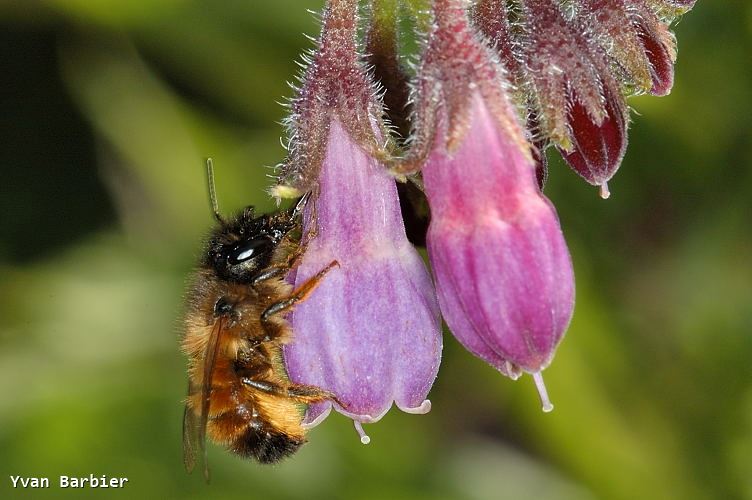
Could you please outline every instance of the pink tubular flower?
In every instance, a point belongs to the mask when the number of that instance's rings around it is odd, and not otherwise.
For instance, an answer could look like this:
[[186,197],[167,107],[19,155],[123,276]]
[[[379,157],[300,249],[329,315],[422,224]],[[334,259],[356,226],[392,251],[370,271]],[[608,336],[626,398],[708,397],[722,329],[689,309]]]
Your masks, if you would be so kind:
[[[442,344],[438,304],[430,277],[416,250],[408,242],[402,222],[396,184],[379,159],[388,150],[388,132],[382,121],[383,109],[360,60],[356,46],[358,0],[330,0],[326,8],[320,45],[304,76],[303,85],[292,104],[290,157],[281,170],[276,194],[313,192],[303,221],[307,247],[294,278],[297,287],[336,260],[339,265],[331,270],[308,300],[297,306],[291,317],[295,340],[285,348],[285,362],[292,382],[317,386],[333,393],[337,398],[336,410],[353,419],[364,443],[369,441],[360,424],[377,422],[394,403],[405,412],[424,413],[430,410],[430,403],[426,398],[439,368]],[[314,427],[327,416],[333,405],[329,402],[310,406],[303,423]]]
[[434,7],[436,21],[419,70],[415,103],[416,128],[412,156],[395,169],[406,171],[425,159],[422,172],[432,216],[427,238],[429,257],[434,271],[442,314],[455,337],[470,351],[508,376],[516,379],[522,371],[533,374],[546,412],[552,408],[544,387],[541,372],[550,362],[571,318],[574,298],[574,280],[570,258],[553,206],[540,192],[536,178],[536,167],[514,109],[506,97],[503,71],[470,26],[461,0],[435,0]]
[[507,375],[515,378],[521,370],[535,375],[545,410],[550,409],[540,373],[550,362],[571,318],[574,302],[574,280],[570,258],[553,206],[538,190],[534,173],[534,165],[515,139],[499,126],[479,94],[475,94],[470,104],[472,117],[464,140],[453,154],[448,153],[439,136],[436,146],[423,170],[426,192],[432,209],[432,219],[428,234],[428,250],[437,285],[441,310],[452,332],[468,349]]

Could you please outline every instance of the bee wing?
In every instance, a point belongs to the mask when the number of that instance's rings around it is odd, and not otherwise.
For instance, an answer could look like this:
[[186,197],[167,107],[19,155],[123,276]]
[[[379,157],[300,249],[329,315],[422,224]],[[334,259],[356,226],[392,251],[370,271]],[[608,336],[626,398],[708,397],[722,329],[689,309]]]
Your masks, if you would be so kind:
[[[219,339],[224,329],[225,317],[219,317],[212,330],[204,358],[203,374],[201,392],[201,404],[199,416],[186,405],[184,416],[183,436],[184,463],[187,471],[191,472],[195,465],[196,454],[200,454],[204,464],[204,476],[207,482],[209,481],[209,473],[208,458],[206,448],[206,431],[209,415],[212,380],[217,352],[219,348]],[[195,387],[189,387],[189,396],[195,393]]]
[[[187,472],[191,473],[195,466],[196,457],[197,451],[201,452],[203,450],[196,450],[202,446],[198,441],[198,420],[194,411],[186,404],[184,409],[183,430],[183,452],[184,464]],[[189,382],[188,397],[196,392],[195,386]]]

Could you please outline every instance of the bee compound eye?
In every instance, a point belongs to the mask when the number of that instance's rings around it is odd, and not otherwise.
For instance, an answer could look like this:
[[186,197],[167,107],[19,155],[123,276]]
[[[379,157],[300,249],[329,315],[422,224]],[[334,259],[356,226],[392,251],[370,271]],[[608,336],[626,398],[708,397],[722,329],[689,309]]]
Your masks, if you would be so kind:
[[231,265],[236,265],[255,257],[269,253],[273,247],[273,242],[267,236],[262,236],[247,240],[242,241],[236,244],[230,251],[228,255],[228,263]]

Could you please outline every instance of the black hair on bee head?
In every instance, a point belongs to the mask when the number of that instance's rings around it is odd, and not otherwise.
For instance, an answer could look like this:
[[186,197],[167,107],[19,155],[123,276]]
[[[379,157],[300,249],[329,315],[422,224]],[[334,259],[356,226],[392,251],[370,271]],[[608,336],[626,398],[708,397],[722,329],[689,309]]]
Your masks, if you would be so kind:
[[301,224],[298,210],[284,211],[256,216],[253,207],[247,207],[229,221],[221,222],[210,236],[205,256],[204,264],[213,268],[222,279],[239,283],[249,283],[261,271],[269,266],[275,249],[286,235]]

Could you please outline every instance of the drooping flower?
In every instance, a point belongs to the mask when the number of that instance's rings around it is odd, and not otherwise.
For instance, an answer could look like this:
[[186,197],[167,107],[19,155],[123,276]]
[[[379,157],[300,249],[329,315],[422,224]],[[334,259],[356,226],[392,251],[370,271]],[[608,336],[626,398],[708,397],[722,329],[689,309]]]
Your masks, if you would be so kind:
[[[296,283],[302,283],[335,259],[340,267],[331,272],[308,301],[298,305],[291,322],[298,338],[286,351],[287,364],[292,380],[325,388],[335,393],[345,407],[336,409],[358,423],[377,422],[388,410],[394,401],[403,412],[422,413],[431,409],[426,397],[438,371],[441,349],[439,312],[430,278],[421,259],[406,237],[401,218],[395,183],[384,167],[366,154],[347,134],[338,120],[330,123],[328,145],[318,182],[320,192],[312,212],[307,213],[306,228],[315,223],[317,236],[311,240],[296,276]],[[323,403],[310,407],[306,420],[313,425],[325,417],[331,404]]]
[[574,293],[574,281],[570,257],[552,204],[541,193],[537,185],[535,164],[515,109],[506,97],[503,70],[469,24],[462,0],[435,0],[434,5],[435,23],[419,69],[415,102],[416,133],[411,156],[395,169],[399,171],[417,170],[425,159],[422,172],[432,216],[428,232],[428,252],[435,276],[442,314],[454,335],[468,350],[511,378],[516,378],[524,371],[533,374],[545,410],[551,409],[540,372],[548,366],[572,316]]
[[574,302],[574,279],[569,255],[553,205],[539,192],[534,174],[534,165],[507,130],[500,128],[480,95],[476,94],[470,103],[472,116],[465,139],[454,153],[448,153],[439,135],[436,146],[423,170],[426,192],[432,208],[432,220],[428,234],[428,250],[437,285],[441,309],[449,327],[463,344],[504,373],[513,377],[522,371],[533,374],[541,392],[544,409],[550,408],[539,374],[550,362],[571,318]]
[[[335,260],[339,265],[327,274],[311,297],[297,306],[291,317],[295,340],[285,348],[285,362],[292,381],[317,386],[336,394],[339,403],[333,408],[353,419],[364,443],[369,441],[360,424],[378,421],[394,403],[405,412],[426,413],[431,407],[426,397],[438,371],[442,346],[438,304],[429,274],[415,249],[408,242],[401,216],[396,184],[379,159],[389,147],[388,131],[382,121],[383,110],[356,50],[357,0],[330,0],[324,14],[320,44],[305,74],[302,88],[293,102],[290,157],[281,171],[276,194],[313,192],[304,219],[304,233],[308,237],[307,248],[293,279],[297,287]],[[330,402],[309,406],[304,422],[311,427],[324,419],[333,406]]]

